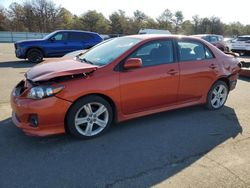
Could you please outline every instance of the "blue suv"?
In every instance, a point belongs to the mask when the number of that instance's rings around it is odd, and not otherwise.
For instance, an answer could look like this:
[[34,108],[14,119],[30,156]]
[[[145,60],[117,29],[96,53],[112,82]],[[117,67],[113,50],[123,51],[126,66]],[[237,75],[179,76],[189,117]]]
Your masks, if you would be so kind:
[[60,30],[49,34],[45,38],[36,40],[32,40],[20,41],[15,43],[15,49],[16,57],[23,59],[27,59],[31,62],[38,63],[42,61],[44,57],[60,57],[70,52],[77,50],[88,49],[103,41],[103,39],[96,33],[83,31],[71,30]]

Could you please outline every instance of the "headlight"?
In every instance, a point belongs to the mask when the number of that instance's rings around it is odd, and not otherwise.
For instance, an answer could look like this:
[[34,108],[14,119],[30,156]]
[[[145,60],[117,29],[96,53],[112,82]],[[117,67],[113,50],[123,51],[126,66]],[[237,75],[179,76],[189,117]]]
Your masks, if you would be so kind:
[[48,97],[53,96],[63,90],[64,87],[62,86],[55,87],[47,86],[39,86],[35,87],[32,87],[27,96],[27,98],[34,99],[42,99]]
[[21,48],[21,44],[20,43],[16,43],[15,45],[16,49],[20,49]]

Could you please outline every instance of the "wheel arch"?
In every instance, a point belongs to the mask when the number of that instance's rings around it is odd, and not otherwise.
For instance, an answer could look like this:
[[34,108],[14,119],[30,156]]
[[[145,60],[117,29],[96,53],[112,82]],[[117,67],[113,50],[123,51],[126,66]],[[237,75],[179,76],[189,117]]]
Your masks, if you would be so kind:
[[32,47],[28,47],[26,50],[25,55],[26,59],[29,51],[34,49],[39,50],[42,52],[43,56],[45,56],[45,52],[44,51],[41,47],[35,46],[30,46]]
[[85,95],[84,95],[78,98],[71,104],[66,113],[64,119],[64,126],[65,132],[67,132],[68,134],[67,125],[66,127],[67,118],[69,111],[73,105],[79,101],[80,99],[91,96],[98,96],[104,99],[105,100],[111,105],[113,114],[113,121],[115,121],[116,123],[117,117],[117,113],[116,111],[117,107],[115,103],[111,97],[104,94],[98,93],[93,93]]
[[221,81],[225,82],[228,88],[228,93],[230,90],[230,82],[229,77],[231,76],[225,76],[221,77],[214,82],[213,84],[217,82],[217,81]]
[[216,82],[221,81],[225,82],[228,88],[228,92],[230,92],[230,80],[229,79],[230,75],[228,76],[223,76],[216,79],[210,86],[205,94],[206,98],[206,102],[207,100],[208,94],[210,90]]

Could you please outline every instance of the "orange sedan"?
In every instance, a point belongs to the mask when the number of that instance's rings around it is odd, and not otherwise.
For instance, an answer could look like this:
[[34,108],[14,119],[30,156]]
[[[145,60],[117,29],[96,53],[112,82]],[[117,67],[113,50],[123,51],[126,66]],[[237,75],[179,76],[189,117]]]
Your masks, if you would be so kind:
[[198,38],[174,35],[136,35],[117,38],[103,43],[72,59],[59,59],[39,64],[30,69],[25,75],[26,78],[15,87],[11,95],[11,104],[13,111],[12,118],[13,122],[27,134],[32,135],[43,136],[68,132],[80,138],[92,138],[105,132],[114,121],[118,122],[150,114],[193,105],[203,104],[210,110],[220,109],[226,101],[230,90],[235,88],[240,68],[238,60],[231,55],[226,55],[208,42]]

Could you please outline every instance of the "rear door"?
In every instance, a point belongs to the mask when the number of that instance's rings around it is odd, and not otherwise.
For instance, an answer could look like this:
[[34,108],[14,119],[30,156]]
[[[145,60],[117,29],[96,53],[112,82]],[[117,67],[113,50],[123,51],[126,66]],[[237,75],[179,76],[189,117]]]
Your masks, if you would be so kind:
[[84,48],[83,49],[83,44],[82,33],[80,32],[69,32],[69,37],[68,44],[70,51],[83,50]]
[[143,67],[126,71],[120,71],[120,87],[122,106],[122,110],[124,114],[130,114],[142,111],[154,109],[159,107],[163,107],[171,105],[175,103],[177,99],[177,93],[179,81],[179,70],[178,63],[175,62],[173,50],[173,44],[172,40],[160,40],[147,43],[136,50],[127,58],[142,58]]
[[217,62],[214,56],[210,50],[202,43],[198,41],[194,40],[189,40],[181,39],[177,41],[179,58],[180,72],[180,85],[178,99],[179,102],[182,103],[200,100],[204,95],[206,95],[210,87],[214,81],[217,76],[218,72],[218,68]]
[[71,50],[71,51],[87,49],[93,46],[94,45],[93,42],[93,38],[91,34],[82,32],[71,32],[69,35],[69,40],[68,44]]

